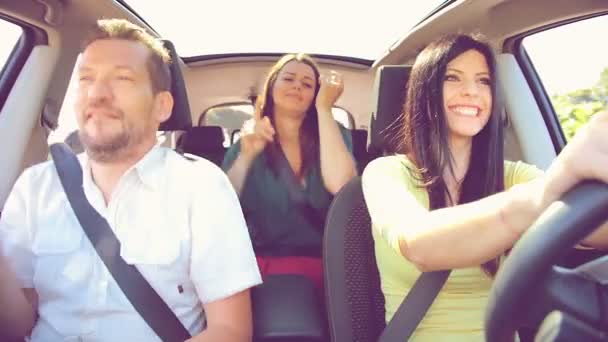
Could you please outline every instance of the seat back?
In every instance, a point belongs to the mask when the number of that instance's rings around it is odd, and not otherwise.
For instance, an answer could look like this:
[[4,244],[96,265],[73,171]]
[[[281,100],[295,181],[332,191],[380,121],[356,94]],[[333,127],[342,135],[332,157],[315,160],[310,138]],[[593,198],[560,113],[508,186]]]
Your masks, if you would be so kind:
[[336,195],[328,212],[325,230],[323,250],[325,287],[329,326],[332,341],[375,342],[385,327],[385,318],[384,299],[380,286],[380,281],[375,256],[373,239],[371,233],[371,222],[363,196],[360,177],[356,177],[341,189]]
[[400,119],[406,94],[407,83],[412,66],[402,65],[386,65],[378,68],[373,88],[372,101],[372,113],[370,121],[370,128],[368,150],[370,160],[385,155],[394,153],[398,151],[400,131],[401,126],[399,120]]
[[195,126],[183,133],[180,137],[177,144],[177,150],[180,152],[193,154],[205,158],[219,166],[221,166],[226,150],[223,144],[224,142],[224,133],[222,128],[218,126]]
[[353,147],[353,154],[355,159],[357,163],[359,174],[361,174],[369,161],[369,158],[367,150],[367,142],[368,132],[363,129],[352,129],[351,132]]
[[171,77],[171,93],[173,97],[174,103],[171,115],[168,120],[162,123],[159,128],[159,131],[175,131],[186,130],[192,127],[192,120],[189,102],[187,92],[180,65],[180,59],[173,44],[167,40],[162,40],[169,52],[171,57],[171,62],[169,66]]

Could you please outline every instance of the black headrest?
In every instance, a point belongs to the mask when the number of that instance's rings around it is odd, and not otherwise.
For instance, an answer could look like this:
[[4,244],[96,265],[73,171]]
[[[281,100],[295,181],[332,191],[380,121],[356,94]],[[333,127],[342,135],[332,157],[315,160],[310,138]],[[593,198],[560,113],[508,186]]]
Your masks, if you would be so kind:
[[366,148],[368,133],[366,130],[362,129],[353,129],[352,131],[351,129],[351,134],[353,143],[353,147],[355,155],[355,157],[357,157],[356,153],[362,153],[366,152]]
[[386,65],[378,68],[373,88],[372,109],[373,110],[370,123],[370,133],[369,138],[368,151],[373,154],[395,152],[397,142],[394,137],[397,130],[394,122],[399,119],[401,114],[406,93],[406,87],[409,76],[411,70],[411,66],[401,65]]
[[362,129],[352,129],[351,131],[351,135],[354,141],[355,140],[362,140],[360,139],[366,140],[367,138],[368,133],[366,130]]
[[171,78],[171,92],[173,96],[174,102],[172,113],[169,119],[161,124],[158,131],[169,131],[186,130],[192,126],[192,120],[187,93],[185,85],[179,64],[179,58],[173,44],[167,40],[163,40],[165,47],[169,50],[171,58],[170,68]]
[[201,151],[209,151],[223,148],[224,137],[224,133],[222,128],[218,126],[196,126],[191,128],[180,137],[179,148],[186,152],[191,152],[195,153]]
[[356,163],[359,174],[361,174],[367,165],[370,160],[370,157],[367,151],[367,147],[368,133],[365,129],[352,129],[351,132],[353,147],[353,155],[355,158]]

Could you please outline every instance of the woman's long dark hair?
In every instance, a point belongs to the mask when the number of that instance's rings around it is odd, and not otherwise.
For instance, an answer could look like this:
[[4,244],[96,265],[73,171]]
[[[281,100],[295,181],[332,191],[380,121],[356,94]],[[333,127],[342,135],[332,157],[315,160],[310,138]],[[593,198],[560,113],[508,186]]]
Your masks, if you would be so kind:
[[[314,165],[319,158],[320,153],[319,146],[318,114],[316,109],[315,102],[320,86],[319,79],[320,73],[319,68],[312,58],[305,54],[300,53],[298,54],[289,54],[284,56],[271,68],[265,81],[262,94],[257,97],[256,106],[256,110],[259,114],[259,119],[268,116],[273,126],[276,130],[274,114],[274,103],[272,95],[272,91],[278,76],[283,67],[290,62],[295,61],[309,65],[313,70],[315,77],[315,90],[313,99],[300,128],[299,139],[302,162],[299,174],[302,176]],[[275,139],[274,143],[268,144],[264,152],[269,166],[278,175],[278,154],[282,153],[279,139]]]
[[[456,200],[460,204],[475,201],[504,190],[503,128],[502,123],[502,105],[497,93],[496,67],[495,58],[491,48],[486,43],[467,35],[447,35],[428,45],[417,57],[408,82],[406,98],[403,109],[403,141],[402,151],[411,158],[416,167],[414,174],[418,175],[420,183],[428,192],[431,210],[447,207],[446,198],[451,198],[442,174],[445,170],[454,171],[453,158],[449,148],[449,129],[444,109],[443,92],[443,83],[448,63],[466,51],[473,50],[480,52],[485,58],[489,68],[492,99],[491,115],[488,122],[480,132],[473,137],[470,164],[461,185],[459,196]],[[497,272],[498,258],[484,264],[482,268],[492,276]]]

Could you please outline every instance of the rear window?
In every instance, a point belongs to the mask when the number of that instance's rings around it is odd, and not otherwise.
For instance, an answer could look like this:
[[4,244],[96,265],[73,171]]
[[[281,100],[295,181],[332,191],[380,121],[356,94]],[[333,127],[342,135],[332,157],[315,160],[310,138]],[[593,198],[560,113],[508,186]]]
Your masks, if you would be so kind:
[[[198,125],[203,126],[219,126],[223,128],[224,134],[224,146],[227,147],[238,140],[238,134],[242,126],[245,121],[252,118],[254,113],[254,105],[244,102],[242,103],[231,103],[219,105],[210,108],[201,114]],[[335,107],[331,109],[335,120],[342,124],[346,129],[354,129],[354,120],[351,114],[345,109],[339,107]]]

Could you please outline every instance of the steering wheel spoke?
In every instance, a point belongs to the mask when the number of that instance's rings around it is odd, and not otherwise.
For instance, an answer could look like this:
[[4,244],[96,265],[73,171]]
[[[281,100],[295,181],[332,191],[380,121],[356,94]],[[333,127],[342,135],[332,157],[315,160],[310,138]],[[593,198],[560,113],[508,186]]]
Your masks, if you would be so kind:
[[550,308],[547,312],[557,310],[583,321],[593,326],[602,327],[602,306],[608,304],[602,299],[603,295],[602,286],[595,281],[588,278],[576,270],[572,270],[556,266],[554,266],[551,271],[547,279],[545,287],[546,291],[546,299]]
[[541,326],[535,339],[536,342],[559,342],[576,341],[597,342],[608,341],[608,336],[605,332],[590,326],[568,314],[557,311],[553,311],[546,317]]

